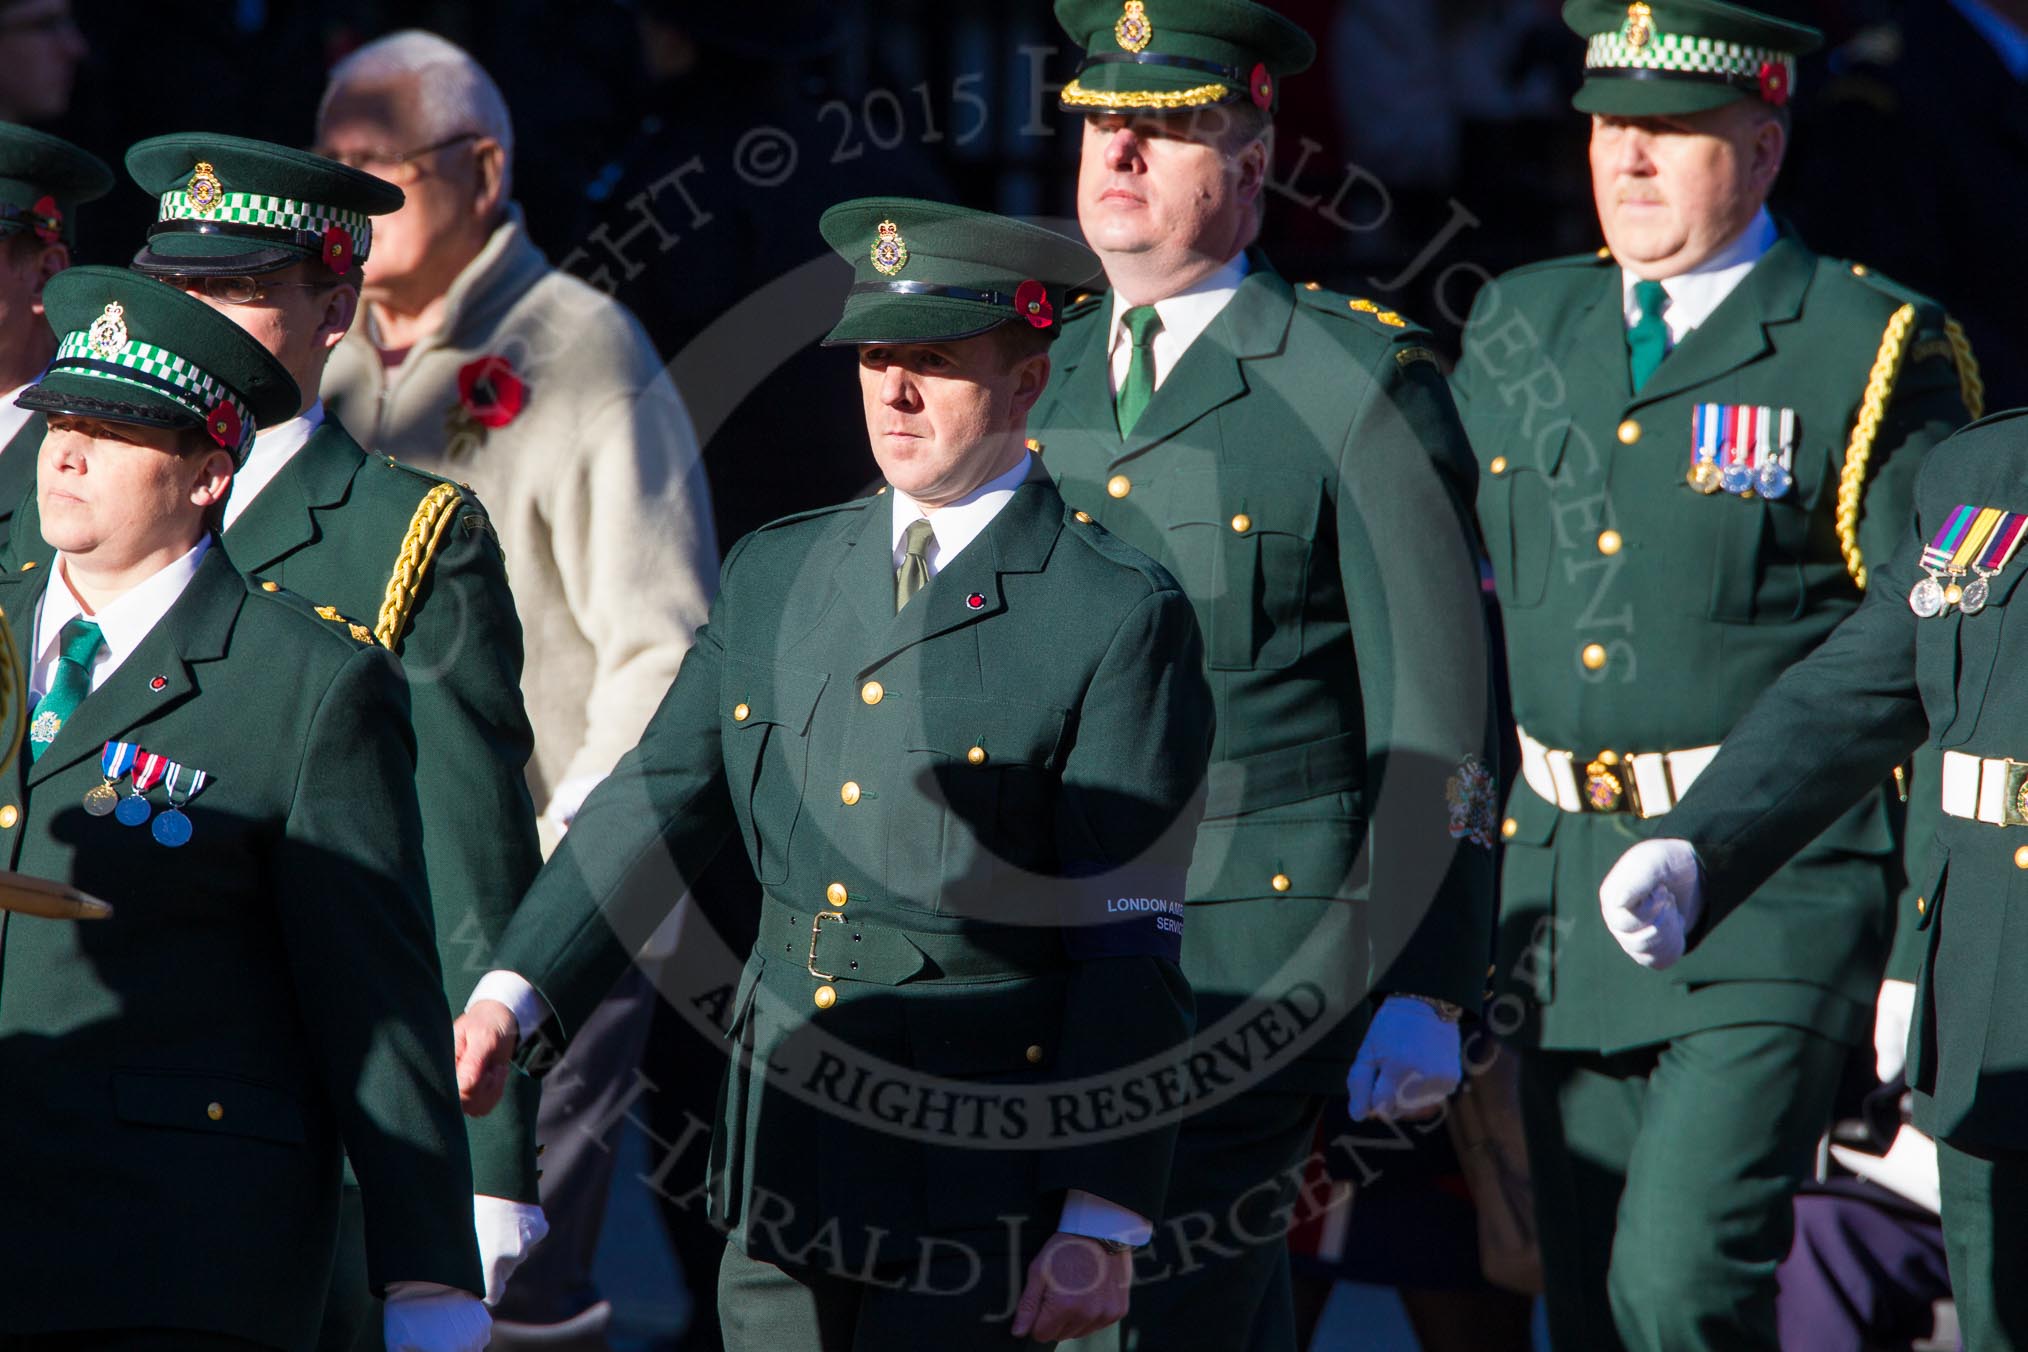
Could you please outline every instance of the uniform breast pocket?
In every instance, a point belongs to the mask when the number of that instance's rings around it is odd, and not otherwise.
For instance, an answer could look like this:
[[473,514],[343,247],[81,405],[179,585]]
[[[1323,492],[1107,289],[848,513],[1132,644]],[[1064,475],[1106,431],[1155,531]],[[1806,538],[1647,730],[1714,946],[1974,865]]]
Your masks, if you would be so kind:
[[1503,606],[1522,610],[1543,604],[1555,546],[1554,493],[1564,454],[1568,423],[1559,423],[1554,430],[1546,430],[1537,445],[1529,446],[1516,430],[1504,436],[1496,433],[1495,444],[1516,447],[1488,461],[1477,498],[1485,542],[1494,567],[1496,589]]
[[[1805,446],[1794,453],[1794,486],[1779,498],[1745,497],[1725,492],[1702,495],[1685,480],[1681,484],[1685,526],[1696,531],[1690,565],[1677,572],[1681,608],[1691,616],[1726,623],[1791,623],[1802,616],[1809,602],[1805,565],[1825,550],[1837,494],[1837,476],[1829,448]],[[1701,569],[1693,565],[1700,557],[1709,563]]]
[[[1963,745],[1975,736],[1987,708],[1995,710],[1995,722],[2010,738],[2023,689],[2007,689],[2008,673],[2021,670],[2019,661],[2001,665],[1997,657],[2009,647],[2028,649],[2028,613],[2015,613],[2014,600],[2028,601],[2016,594],[2024,568],[2015,564],[1988,582],[1988,602],[1974,615],[1954,609],[1945,617],[1920,622],[1918,637],[1918,679],[1933,728],[1940,728],[1939,745],[1947,748]],[[2018,745],[2009,754],[2023,756]]]
[[1325,494],[1324,482],[1315,476],[1290,472],[1228,469],[1177,474],[1171,482],[1168,512],[1170,550],[1179,579],[1197,605],[1210,668],[1222,670],[1274,670],[1290,666],[1301,657],[1313,551]]
[[1045,871],[1051,855],[1050,833],[1067,712],[1051,707],[977,698],[925,696],[917,702],[907,735],[906,805],[890,814],[889,876],[911,889],[900,900],[918,900],[936,910],[981,915],[993,913],[987,888],[1010,871]]
[[787,668],[769,662],[727,654],[723,679],[722,712],[727,781],[758,880],[767,885],[787,879],[789,846],[800,813],[809,756],[808,734],[813,713],[828,681],[828,674]]

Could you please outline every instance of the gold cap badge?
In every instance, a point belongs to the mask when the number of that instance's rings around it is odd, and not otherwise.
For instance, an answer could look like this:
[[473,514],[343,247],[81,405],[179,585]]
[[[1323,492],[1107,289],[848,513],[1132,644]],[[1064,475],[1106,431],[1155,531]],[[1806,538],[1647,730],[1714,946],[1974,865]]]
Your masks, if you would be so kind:
[[1121,48],[1131,53],[1140,54],[1150,45],[1153,35],[1152,25],[1147,16],[1143,0],[1126,0],[1122,15],[1115,25],[1114,30],[1117,42]]
[[115,300],[107,304],[100,317],[93,321],[88,332],[88,342],[93,353],[102,359],[111,360],[119,356],[128,342],[128,330],[124,322],[123,306]]
[[219,204],[223,195],[222,184],[210,162],[200,161],[195,166],[186,190],[191,205],[200,212],[211,210]]
[[1645,48],[1654,37],[1653,16],[1650,5],[1637,1],[1629,5],[1625,27],[1625,40],[1630,47],[1637,51]]
[[875,270],[885,276],[894,276],[902,270],[909,258],[908,247],[900,234],[898,225],[890,220],[882,220],[877,227],[877,238],[872,248],[871,259]]

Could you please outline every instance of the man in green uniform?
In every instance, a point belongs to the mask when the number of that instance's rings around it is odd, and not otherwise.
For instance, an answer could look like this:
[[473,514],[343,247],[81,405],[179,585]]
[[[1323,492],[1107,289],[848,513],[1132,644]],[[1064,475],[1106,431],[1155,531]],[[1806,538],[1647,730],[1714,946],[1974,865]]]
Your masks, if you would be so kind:
[[0,1073],[9,1109],[0,1119],[8,1201],[0,1235],[0,1344],[150,1351],[309,1347],[316,1339],[338,1227],[341,1151],[352,1161],[366,1199],[368,1279],[385,1294],[389,1346],[477,1352],[488,1332],[467,1205],[470,1178],[427,905],[405,682],[394,658],[290,596],[267,595],[217,547],[211,529],[260,422],[288,418],[298,394],[285,369],[235,326],[174,289],[119,269],[71,268],[44,291],[60,345],[46,374],[20,398],[50,418],[37,483],[44,529],[58,552],[0,576],[10,649],[26,656],[28,737],[0,798],[0,848],[7,868],[70,884],[112,903],[112,918],[94,923],[0,915]]
[[1937,796],[1940,822],[1902,922],[1918,934],[1919,984],[1905,1070],[1919,1128],[1936,1136],[1948,1267],[1965,1347],[1975,1352],[2028,1348],[2028,1241],[2020,1222],[2028,1202],[2028,999],[2018,975],[2028,961],[2019,912],[2028,889],[2028,773],[2025,768],[2028,650],[2020,624],[2005,629],[2025,566],[2019,553],[2028,513],[2028,416],[2017,410],[1975,424],[1930,452],[1917,488],[1915,518],[1854,616],[1759,699],[1667,824],[1670,837],[1637,844],[1606,876],[1598,898],[1613,937],[1645,968],[1681,970],[1740,931],[1763,934],[1772,921],[1821,926],[1824,917],[1761,885],[1918,743],[1941,758],[1941,780],[1918,786]]
[[[210,134],[178,134],[138,142],[125,157],[134,180],[160,201],[160,217],[132,266],[197,295],[250,333],[287,368],[302,393],[300,408],[256,436],[223,513],[223,544],[235,563],[271,589],[286,587],[401,658],[409,678],[418,746],[416,789],[422,808],[428,887],[449,1007],[461,1008],[539,863],[533,809],[523,774],[533,743],[520,692],[522,637],[498,544],[483,506],[459,485],[364,452],[315,396],[327,360],[357,315],[361,266],[372,245],[372,219],[401,205],[401,190],[332,160],[268,143]],[[534,1130],[537,1085],[523,1080],[509,1109],[469,1124],[476,1190],[474,1208],[490,1299],[545,1228],[537,1200]],[[350,1347],[355,1329],[371,1340],[376,1324],[367,1301],[357,1195],[347,1193],[347,1240],[336,1272],[327,1347]],[[48,560],[33,505],[24,506],[11,550],[18,560]]]
[[1868,575],[1902,533],[1923,451],[1964,421],[1978,390],[1968,354],[1939,308],[1858,266],[1819,257],[1774,225],[1762,206],[1783,162],[1796,57],[1818,43],[1817,33],[1715,0],[1570,1],[1563,16],[1590,44],[1577,108],[1591,114],[1590,164],[1605,250],[1521,269],[1486,287],[1473,309],[1454,386],[1483,474],[1477,503],[1499,590],[1523,765],[1508,807],[1494,1026],[1524,1049],[1522,1086],[1552,1333],[1559,1347],[1775,1347],[1774,1267],[1790,1248],[1792,1190],[1809,1169],[1849,1047],[1867,1040],[1887,952],[1899,871],[1900,813],[1885,773],[1763,890],[1753,916],[1668,977],[1629,967],[1596,917],[1594,891],[1613,859],[1673,806],[1756,695],[1858,607]]
[[[1294,1346],[1285,1238],[1290,1208],[1325,1095],[1351,1090],[1355,1113],[1394,1117],[1434,1104],[1459,1082],[1458,1006],[1479,1003],[1490,944],[1493,722],[1483,609],[1470,529],[1472,461],[1427,334],[1373,302],[1283,280],[1253,244],[1263,207],[1281,79],[1311,63],[1310,36],[1263,6],[1226,0],[1059,0],[1056,16],[1088,56],[1061,101],[1084,118],[1077,210],[1112,290],[1072,309],[1053,380],[1032,424],[1065,499],[1165,565],[1186,588],[1199,619],[1218,714],[1207,813],[1189,874],[1185,970],[1199,999],[1199,1043],[1231,1080],[1184,1124],[1167,1209],[1124,1332],[1130,1348]],[[1320,1003],[1308,1037],[1283,1046],[1249,1045],[1248,1019],[1298,988]]]
[[834,206],[821,228],[857,276],[831,343],[857,346],[868,434],[887,485],[874,497],[774,523],[733,548],[713,612],[642,743],[591,796],[514,920],[472,1009],[461,1022],[460,1078],[480,1108],[515,1042],[568,1036],[621,971],[634,945],[736,829],[765,889],[759,936],[728,1017],[737,1051],[713,1148],[710,1206],[732,1233],[718,1288],[728,1347],[746,1349],[1015,1347],[1079,1336],[1113,1323],[1127,1306],[1132,1257],[1114,1229],[1159,1215],[1185,1082],[1175,1064],[1190,1030],[1191,996],[1177,968],[1182,886],[1212,718],[1189,604],[1163,569],[1066,506],[1023,444],[1027,412],[1043,391],[1067,287],[1097,272],[1091,253],[1052,232],[973,211],[903,198]]
[[19,392],[38,377],[55,351],[56,340],[44,315],[41,293],[47,281],[70,264],[77,206],[103,196],[113,186],[112,172],[94,156],[52,135],[0,122],[0,537],[21,501],[33,491],[38,450],[44,427],[44,417],[15,403]]

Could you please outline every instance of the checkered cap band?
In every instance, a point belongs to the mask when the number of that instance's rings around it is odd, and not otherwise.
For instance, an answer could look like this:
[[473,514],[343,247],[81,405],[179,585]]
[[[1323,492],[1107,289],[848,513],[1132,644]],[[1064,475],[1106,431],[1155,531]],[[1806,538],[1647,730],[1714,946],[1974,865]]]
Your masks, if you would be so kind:
[[1655,70],[1721,78],[1758,88],[1762,66],[1772,63],[1783,67],[1790,88],[1794,85],[1795,65],[1792,56],[1774,49],[1749,46],[1706,37],[1657,33],[1638,49],[1629,41],[1624,29],[1595,35],[1588,40],[1586,70]]
[[193,204],[186,189],[178,188],[162,193],[158,221],[189,220],[235,223],[320,234],[333,225],[344,228],[352,239],[355,255],[363,257],[370,247],[372,226],[366,214],[268,195],[231,192],[221,193],[218,203],[206,211]]
[[[70,373],[106,380],[169,395],[203,422],[220,401],[228,402],[239,416],[241,439],[235,451],[243,456],[257,429],[250,409],[221,383],[177,354],[130,337],[119,352],[109,357],[93,348],[88,329],[67,333],[60,343],[51,369],[61,366]],[[152,380],[126,379],[107,367],[123,368],[149,376]]]

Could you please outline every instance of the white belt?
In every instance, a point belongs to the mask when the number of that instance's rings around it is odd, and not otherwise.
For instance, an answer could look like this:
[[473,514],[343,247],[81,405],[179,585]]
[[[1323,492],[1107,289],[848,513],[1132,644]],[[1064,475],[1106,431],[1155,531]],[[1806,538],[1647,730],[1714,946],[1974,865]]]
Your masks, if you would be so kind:
[[2028,764],[2005,758],[1983,758],[1959,752],[1943,753],[1941,805],[1945,814],[2001,826],[2028,825]]
[[1575,753],[1547,747],[1517,727],[1522,757],[1523,778],[1539,797],[1567,812],[1628,812],[1647,819],[1670,811],[1719,751],[1715,745],[1670,752],[1618,753],[1606,749],[1580,763]]

